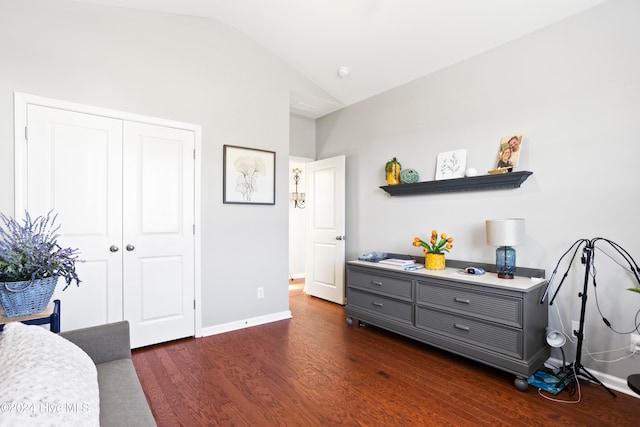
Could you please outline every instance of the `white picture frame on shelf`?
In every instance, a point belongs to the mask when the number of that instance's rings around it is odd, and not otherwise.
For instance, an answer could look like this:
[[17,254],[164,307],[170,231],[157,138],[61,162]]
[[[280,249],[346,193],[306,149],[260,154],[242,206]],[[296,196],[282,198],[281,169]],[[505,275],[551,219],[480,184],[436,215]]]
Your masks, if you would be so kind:
[[437,157],[435,180],[442,180],[447,179],[460,178],[465,176],[467,149],[459,149],[457,150],[439,153]]

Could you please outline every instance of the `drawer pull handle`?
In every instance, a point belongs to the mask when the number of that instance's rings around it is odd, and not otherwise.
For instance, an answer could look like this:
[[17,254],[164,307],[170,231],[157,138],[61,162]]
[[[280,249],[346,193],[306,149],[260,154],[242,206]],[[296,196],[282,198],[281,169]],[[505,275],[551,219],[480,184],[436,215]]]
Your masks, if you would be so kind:
[[373,281],[372,279],[371,283],[374,285],[378,286],[382,286],[383,284],[382,282],[378,281]]
[[379,302],[373,301],[372,304],[373,305],[377,307],[382,308],[383,306],[383,304]]
[[454,327],[457,329],[465,331],[469,331],[470,329],[469,327],[464,325],[458,324],[454,324]]
[[470,304],[470,300],[468,299],[464,299],[456,297],[455,299],[454,297],[454,301],[459,303]]

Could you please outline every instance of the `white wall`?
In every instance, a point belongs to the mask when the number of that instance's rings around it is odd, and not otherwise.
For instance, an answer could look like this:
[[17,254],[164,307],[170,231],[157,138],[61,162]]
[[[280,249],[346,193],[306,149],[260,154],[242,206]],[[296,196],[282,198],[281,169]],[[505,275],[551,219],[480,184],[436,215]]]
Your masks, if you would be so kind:
[[[289,98],[290,89],[312,92],[318,89],[257,44],[237,31],[211,20],[54,0],[3,0],[0,4],[0,178],[4,186],[0,199],[0,211],[14,215],[13,93],[19,92],[122,111],[202,125],[202,308],[204,328],[250,326],[252,319],[273,316],[288,312],[288,238]],[[222,203],[222,144],[229,144],[276,151],[276,204],[272,206],[226,205]],[[265,299],[256,299],[256,287],[265,287]]]
[[[635,21],[640,14],[640,3],[630,0],[612,0],[598,7],[503,46],[350,107],[317,121],[317,159],[347,155],[347,258],[355,258],[360,251],[376,249],[394,252],[420,254],[411,244],[414,236],[427,236],[433,227],[456,238],[450,258],[493,263],[495,248],[486,246],[484,221],[491,218],[526,217],[527,243],[517,248],[518,265],[545,268],[549,276],[561,254],[578,238],[606,237],[620,244],[640,262],[640,242],[637,231],[640,142],[640,28]],[[534,172],[520,189],[495,191],[399,197],[390,197],[378,187],[385,184],[383,165],[395,155],[406,168],[415,168],[424,180],[433,180],[437,153],[466,147],[468,164],[482,172],[493,168],[500,138],[518,130],[525,133],[520,169]],[[603,313],[619,332],[633,330],[635,313],[640,309],[640,297],[624,289],[636,284],[627,273],[598,253],[598,302]],[[589,289],[585,346],[592,352],[628,347],[629,335],[618,335],[605,326],[595,306],[594,288]],[[580,317],[578,293],[582,288],[584,269],[577,261],[550,312],[550,323],[558,327]],[[628,374],[640,372],[640,355],[614,363],[597,362],[583,353],[582,364],[623,380]],[[625,349],[596,358],[610,360],[629,354]],[[569,359],[573,357],[575,345],[567,345]]]

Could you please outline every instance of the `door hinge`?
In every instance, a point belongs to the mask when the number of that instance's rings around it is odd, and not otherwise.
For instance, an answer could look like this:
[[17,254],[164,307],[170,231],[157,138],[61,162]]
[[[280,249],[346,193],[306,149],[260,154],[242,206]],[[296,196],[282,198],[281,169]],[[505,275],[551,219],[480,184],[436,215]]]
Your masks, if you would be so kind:
[[28,127],[26,126],[25,125],[24,134],[25,141],[28,141]]
[[196,308],[196,301],[194,298],[193,303],[193,307],[195,311]]
[[194,148],[193,153],[193,158],[195,161],[196,157],[196,151]]
[[195,229],[196,231],[195,225],[194,223],[192,227],[193,233],[195,236],[196,232]]

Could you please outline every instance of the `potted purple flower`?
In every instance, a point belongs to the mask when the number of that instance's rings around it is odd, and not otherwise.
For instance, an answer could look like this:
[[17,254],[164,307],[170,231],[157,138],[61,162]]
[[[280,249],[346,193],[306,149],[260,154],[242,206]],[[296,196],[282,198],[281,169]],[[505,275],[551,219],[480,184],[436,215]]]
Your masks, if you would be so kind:
[[77,249],[63,248],[57,243],[59,226],[55,224],[57,216],[50,212],[45,216],[39,216],[33,220],[27,211],[24,219],[21,223],[0,213],[0,294],[0,302],[8,318],[38,313],[44,310],[50,301],[59,278],[63,277],[66,283],[65,290],[74,280],[78,286],[80,282],[76,270],[76,262],[80,262]]

